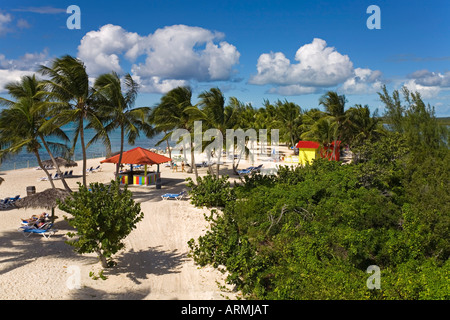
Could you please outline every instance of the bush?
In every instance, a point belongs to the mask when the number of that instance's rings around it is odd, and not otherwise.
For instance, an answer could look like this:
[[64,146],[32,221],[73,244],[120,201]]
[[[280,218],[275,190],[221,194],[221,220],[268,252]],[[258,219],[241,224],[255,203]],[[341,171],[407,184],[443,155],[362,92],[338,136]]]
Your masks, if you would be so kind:
[[125,185],[124,190],[120,190],[120,185],[118,181],[111,181],[110,186],[99,183],[90,184],[90,190],[79,183],[79,191],[74,193],[63,202],[60,202],[59,208],[64,211],[71,214],[74,218],[70,218],[65,217],[69,224],[76,229],[76,233],[70,232],[67,235],[71,238],[77,238],[66,242],[75,248],[78,253],[89,253],[96,252],[104,268],[115,265],[112,256],[124,247],[122,241],[136,226],[136,225],[143,217],[139,203],[135,203],[132,198],[132,194]]
[[[235,198],[224,202],[221,212],[209,215],[210,228],[205,235],[189,242],[191,253],[197,263],[203,265],[224,266],[229,274],[227,281],[237,286],[248,298],[259,299],[448,299],[446,279],[448,272],[448,232],[449,228],[448,199],[448,167],[435,167],[437,163],[444,164],[449,159],[444,157],[440,160],[416,163],[394,158],[388,165],[370,160],[356,164],[341,166],[338,162],[323,160],[315,161],[313,165],[294,169],[282,168],[278,175],[270,180],[253,177],[245,180],[243,185],[232,188],[222,180],[219,194],[234,194]],[[370,275],[365,271],[372,264],[381,268],[381,290],[369,290],[365,283]],[[367,183],[367,167],[377,166],[389,167],[384,176],[389,183]],[[198,199],[213,197],[212,178],[208,178],[207,189],[201,182],[195,192]]]
[[236,198],[234,191],[230,188],[230,184],[228,180],[228,176],[223,176],[220,178],[218,178],[214,175],[208,174],[203,177],[199,177],[196,185],[191,178],[187,178],[187,186],[191,188],[189,192],[191,199],[191,203],[198,207],[224,207],[227,202],[235,200]]

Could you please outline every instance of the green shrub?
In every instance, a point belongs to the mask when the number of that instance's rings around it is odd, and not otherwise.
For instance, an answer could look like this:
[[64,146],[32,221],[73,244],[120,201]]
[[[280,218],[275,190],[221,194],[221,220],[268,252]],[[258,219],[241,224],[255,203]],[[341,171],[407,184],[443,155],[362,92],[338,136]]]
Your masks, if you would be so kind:
[[69,224],[76,229],[76,232],[68,232],[68,237],[76,239],[65,242],[71,245],[79,253],[89,253],[96,252],[104,268],[115,265],[111,257],[125,246],[122,241],[136,226],[136,225],[143,217],[139,203],[135,203],[132,197],[132,193],[125,187],[121,191],[119,181],[111,181],[110,185],[105,185],[101,183],[94,183],[90,184],[89,189],[83,186],[79,182],[79,191],[72,193],[72,197],[68,197],[64,202],[60,202],[59,208],[64,211],[71,214],[72,218],[65,217]]

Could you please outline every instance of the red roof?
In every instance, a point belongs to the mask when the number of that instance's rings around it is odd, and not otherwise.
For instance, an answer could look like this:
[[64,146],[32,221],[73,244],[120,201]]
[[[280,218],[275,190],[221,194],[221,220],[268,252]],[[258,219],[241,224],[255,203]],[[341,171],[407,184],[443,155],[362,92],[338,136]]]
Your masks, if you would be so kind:
[[318,142],[308,141],[299,141],[297,145],[296,144],[296,148],[301,149],[305,148],[312,149],[316,149],[320,147],[320,144]]
[[[149,164],[147,165],[159,164],[171,161],[171,159],[162,155],[152,152],[146,149],[140,147],[136,147],[136,148],[123,152],[122,157],[121,163],[128,164]],[[102,163],[118,163],[120,155],[120,153],[112,157],[99,161]]]

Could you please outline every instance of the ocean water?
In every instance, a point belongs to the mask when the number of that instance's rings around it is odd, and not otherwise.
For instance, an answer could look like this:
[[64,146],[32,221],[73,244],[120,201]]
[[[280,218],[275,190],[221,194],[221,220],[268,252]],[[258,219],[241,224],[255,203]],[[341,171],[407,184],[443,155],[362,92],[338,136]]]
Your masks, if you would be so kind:
[[[16,169],[37,167],[38,165],[35,155],[22,150],[21,153],[4,158],[0,167],[0,171],[14,170]],[[142,134],[137,138],[134,145],[130,145],[127,141],[125,136],[124,147],[124,151],[131,149],[135,147],[152,148],[160,149],[164,150],[167,143],[163,143],[157,147],[155,145],[163,136],[163,134],[158,134],[151,138],[148,138]],[[89,146],[86,151],[88,158],[106,157],[106,148],[101,141]],[[109,136],[111,143],[112,153],[120,151],[120,131],[116,130],[115,132],[111,132]],[[73,160],[77,161],[83,159],[82,154],[81,145],[78,139],[74,154]],[[62,128],[67,136],[72,140],[74,135],[75,129],[74,125],[68,125]],[[87,144],[94,135],[94,131],[91,129],[85,129],[85,143]],[[46,160],[50,159],[48,153],[43,148],[40,153],[41,160]],[[52,139],[48,139],[48,141],[61,142],[54,138]],[[67,146],[71,147],[72,143],[71,141]],[[54,156],[61,156],[55,153]]]

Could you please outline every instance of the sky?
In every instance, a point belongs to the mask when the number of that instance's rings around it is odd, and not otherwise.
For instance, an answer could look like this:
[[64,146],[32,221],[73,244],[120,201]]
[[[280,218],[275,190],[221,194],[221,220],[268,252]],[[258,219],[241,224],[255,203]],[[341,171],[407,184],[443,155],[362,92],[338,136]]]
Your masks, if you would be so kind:
[[[193,90],[193,104],[200,93],[213,87],[219,87],[227,98],[234,97],[259,109],[265,101],[287,100],[297,103],[304,110],[319,107],[319,98],[328,91],[335,91],[347,97],[347,108],[356,104],[366,105],[382,114],[383,106],[377,94],[385,84],[390,93],[405,86],[411,90],[420,92],[424,101],[435,107],[436,116],[450,116],[450,1],[378,0],[342,1],[190,1],[150,0],[142,1],[20,0],[12,1],[0,0],[0,95],[5,96],[4,85],[11,81],[18,81],[21,76],[35,73],[38,65],[51,65],[52,59],[68,54],[83,60],[92,81],[100,74],[113,71],[122,76],[128,73],[140,84],[140,93],[135,106],[154,106],[167,91],[181,85],[189,85]],[[73,11],[66,12],[70,5],[77,5],[81,12],[77,17]],[[372,5],[378,6],[379,12],[367,9]],[[68,28],[78,21],[80,29]],[[380,28],[368,28],[377,24]]]

